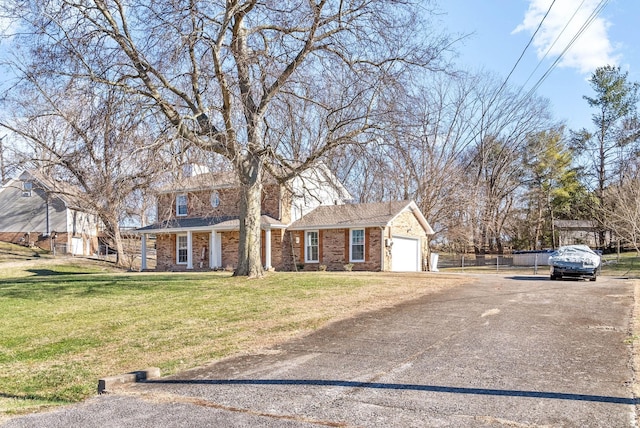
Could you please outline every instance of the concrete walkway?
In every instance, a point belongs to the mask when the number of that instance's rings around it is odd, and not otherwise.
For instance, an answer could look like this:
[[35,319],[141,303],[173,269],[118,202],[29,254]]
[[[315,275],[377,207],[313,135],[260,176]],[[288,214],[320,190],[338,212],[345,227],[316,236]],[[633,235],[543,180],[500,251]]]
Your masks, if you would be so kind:
[[228,359],[203,368],[131,386],[118,393],[99,396],[75,406],[52,412],[11,419],[3,427],[198,427],[202,426],[273,427],[340,426],[377,427],[636,427],[635,402],[632,392],[633,374],[628,336],[633,304],[633,285],[622,279],[599,277],[597,282],[551,281],[544,277],[510,277],[482,274],[474,285],[452,289],[385,310],[370,313],[334,324],[316,333],[260,354]]

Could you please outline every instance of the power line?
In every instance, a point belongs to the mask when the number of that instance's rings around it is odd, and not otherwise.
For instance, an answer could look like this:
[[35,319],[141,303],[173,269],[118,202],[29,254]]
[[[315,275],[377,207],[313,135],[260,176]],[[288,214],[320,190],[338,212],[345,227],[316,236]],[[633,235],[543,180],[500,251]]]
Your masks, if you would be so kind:
[[[601,0],[594,10],[551,65],[535,84],[516,105],[522,105],[532,96],[557,65],[566,53],[575,42],[584,32],[611,0]],[[477,128],[484,126],[480,124],[483,122],[488,110],[492,105],[499,95],[504,89],[510,78],[539,31],[556,1],[553,0],[521,54],[508,75],[492,98],[482,112],[480,119],[471,127],[476,129],[473,138],[481,134],[482,130]],[[528,82],[548,53],[558,40],[585,1],[583,0],[579,7],[578,7],[561,32],[556,38],[553,43],[527,80]],[[524,89],[524,84],[518,93],[521,94]]]
[[525,100],[529,98],[536,91],[557,65],[566,53],[575,42],[593,22],[596,18],[607,5],[610,0],[601,0],[597,7],[594,10],[578,31],[563,50],[536,83],[527,93],[525,96]]
[[529,47],[533,42],[538,32],[541,28],[544,22],[548,16],[556,0],[553,0],[537,27],[535,31],[530,38],[528,43],[523,49],[518,59],[505,79],[499,88],[495,93],[488,103],[485,110],[484,107],[478,123],[473,126],[474,129],[480,126],[480,129],[475,132],[473,139],[482,133],[482,127],[481,123],[483,122],[488,110],[489,110],[502,91],[503,91],[512,75]]
[[550,12],[556,0],[553,0],[551,4],[544,15],[535,31],[532,35],[529,41],[522,51],[519,57],[499,89],[497,93],[498,94],[500,93],[507,83],[509,79],[522,59],[527,50],[533,42],[536,36],[543,24]]
[[575,10],[563,28],[557,36],[553,42],[548,48],[543,56],[538,62],[538,63],[525,82],[522,86],[524,87],[529,81],[533,76],[538,69],[556,44],[560,39],[562,35],[568,27],[584,4],[586,0],[582,0],[582,1]]

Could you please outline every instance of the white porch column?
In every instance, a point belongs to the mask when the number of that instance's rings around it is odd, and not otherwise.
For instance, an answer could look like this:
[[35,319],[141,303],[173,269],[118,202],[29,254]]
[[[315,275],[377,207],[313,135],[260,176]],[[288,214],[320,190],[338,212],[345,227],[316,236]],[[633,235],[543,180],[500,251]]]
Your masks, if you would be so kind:
[[216,237],[217,233],[216,232],[212,230],[210,234],[209,247],[209,268],[212,269],[217,268],[216,262],[217,256],[217,241]]
[[186,269],[193,269],[193,258],[192,237],[192,231],[188,230],[190,231],[187,231],[187,265]]
[[147,269],[147,234],[142,234],[141,241],[141,271],[143,271]]
[[221,268],[223,268],[222,261],[222,237],[220,233],[216,231],[216,253],[217,251],[216,258],[216,265]]
[[272,229],[269,228],[265,229],[265,269],[267,270],[271,268],[271,230]]
[[211,268],[222,268],[222,241],[220,233],[212,230],[210,238],[210,264]]

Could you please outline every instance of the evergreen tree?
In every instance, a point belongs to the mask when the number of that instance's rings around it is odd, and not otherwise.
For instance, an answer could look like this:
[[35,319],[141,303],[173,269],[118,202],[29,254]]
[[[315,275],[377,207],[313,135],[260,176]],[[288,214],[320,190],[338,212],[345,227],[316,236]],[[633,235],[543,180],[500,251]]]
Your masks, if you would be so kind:
[[[603,226],[606,222],[604,200],[605,189],[610,185],[622,182],[627,172],[629,163],[637,152],[637,145],[640,138],[640,123],[637,117],[638,92],[640,83],[628,81],[628,73],[622,72],[619,67],[607,65],[596,69],[589,81],[595,93],[595,97],[583,96],[595,111],[592,116],[594,128],[593,132],[584,129],[574,134],[574,143],[592,165],[587,170],[591,185],[594,189],[595,203],[593,214]],[[604,228],[599,235],[600,245],[604,246]]]

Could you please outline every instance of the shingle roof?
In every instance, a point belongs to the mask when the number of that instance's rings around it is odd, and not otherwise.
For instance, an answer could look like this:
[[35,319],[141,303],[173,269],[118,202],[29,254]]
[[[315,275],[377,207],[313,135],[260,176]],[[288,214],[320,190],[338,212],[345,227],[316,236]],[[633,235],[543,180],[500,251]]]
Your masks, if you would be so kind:
[[[239,229],[240,224],[238,216],[222,216],[218,217],[205,217],[183,218],[176,218],[137,229],[133,232],[149,232],[153,233],[192,229],[216,229],[235,230]],[[261,215],[261,226],[268,226],[276,228],[280,227],[284,229],[285,225],[269,216]]]
[[[232,171],[217,171],[198,174],[193,176],[183,178],[164,185],[160,188],[159,193],[190,192],[220,188],[239,187],[240,183],[237,175]],[[320,163],[302,172],[298,175],[293,177],[290,181],[297,179],[311,183],[318,183],[329,184],[334,187],[342,200],[351,200],[352,196],[333,174],[325,164]],[[273,184],[277,182],[275,178],[266,170],[263,178],[264,184],[268,183]],[[286,175],[286,170],[281,172]]]
[[64,202],[68,207],[87,212],[91,212],[83,198],[83,191],[74,185],[53,179],[37,169],[30,169],[22,172],[18,179],[22,181],[31,181],[34,185],[34,189],[40,189],[53,194]]
[[573,229],[590,230],[595,228],[596,226],[595,222],[590,220],[553,220],[556,227],[564,229]]
[[177,191],[190,191],[207,190],[216,188],[233,187],[240,185],[236,174],[232,172],[209,172],[195,175],[190,177],[186,177],[178,181],[173,182],[162,187],[159,192],[162,193],[172,193]]
[[433,231],[426,221],[413,201],[391,201],[389,202],[335,205],[327,206],[320,206],[291,225],[288,229],[293,230],[299,230],[316,228],[320,229],[335,228],[343,228],[385,226],[389,224],[394,218],[406,209],[411,209],[414,213],[428,234],[432,234]]

